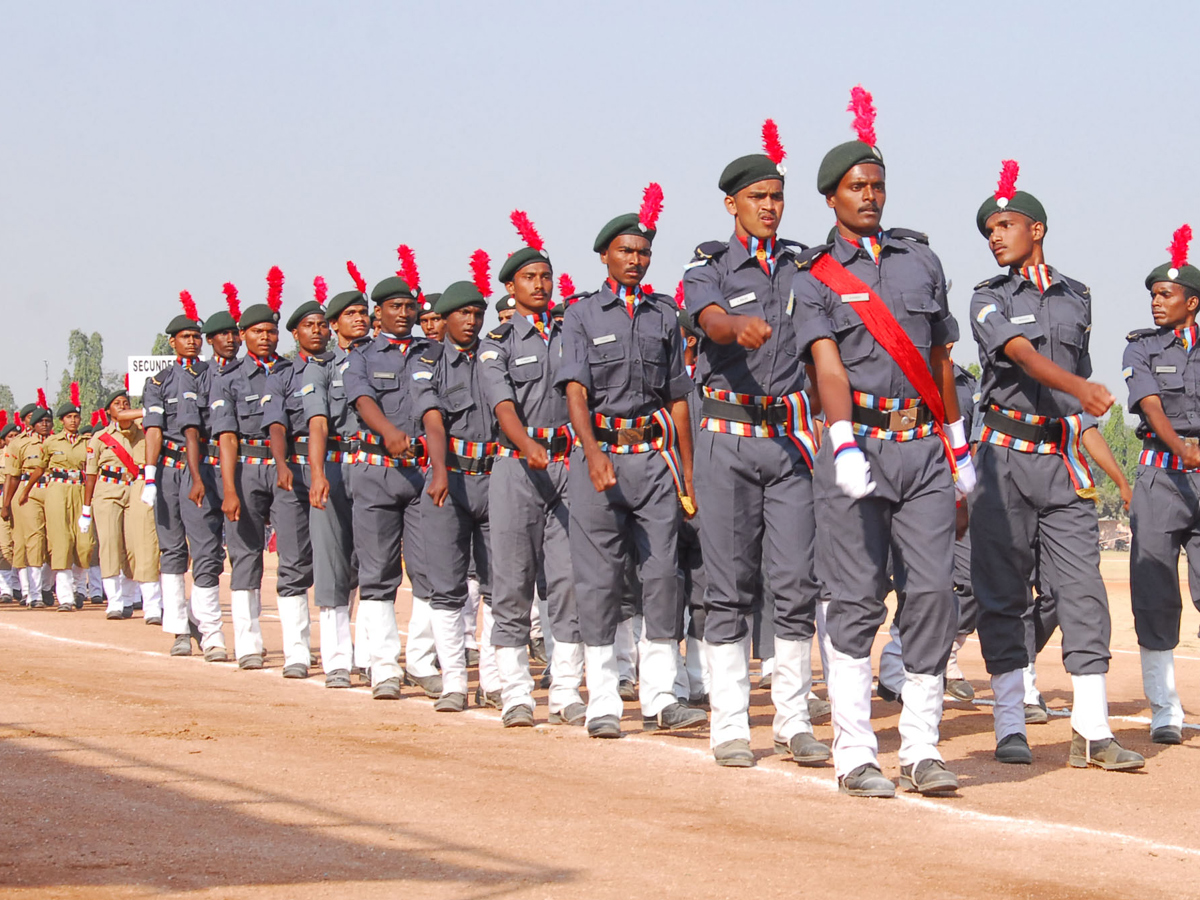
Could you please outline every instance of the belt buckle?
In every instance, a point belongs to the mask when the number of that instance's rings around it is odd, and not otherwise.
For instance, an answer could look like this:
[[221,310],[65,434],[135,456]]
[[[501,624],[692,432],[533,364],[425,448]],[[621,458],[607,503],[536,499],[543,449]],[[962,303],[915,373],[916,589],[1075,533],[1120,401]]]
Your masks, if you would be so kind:
[[1200,445],[1200,437],[1183,437],[1182,440],[1185,445]]
[[644,430],[640,428],[625,427],[618,430],[617,439],[618,445],[635,445],[644,441]]
[[897,410],[892,411],[891,430],[899,432],[913,430],[917,425],[918,410],[916,407]]

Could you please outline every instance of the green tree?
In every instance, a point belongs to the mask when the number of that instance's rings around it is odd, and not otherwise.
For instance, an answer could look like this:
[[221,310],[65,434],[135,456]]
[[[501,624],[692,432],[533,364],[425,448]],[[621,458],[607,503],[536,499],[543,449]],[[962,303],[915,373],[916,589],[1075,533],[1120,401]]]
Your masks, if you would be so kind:
[[173,354],[167,335],[160,333],[156,337],[151,350],[151,355],[162,356],[169,356]]
[[0,384],[0,409],[8,410],[11,413],[16,407],[15,399],[11,388],[6,384]]
[[122,373],[105,372],[103,368],[103,337],[98,332],[88,336],[76,329],[71,331],[68,340],[68,368],[63,371],[58,394],[54,402],[54,408],[68,401],[71,381],[78,382],[80,389],[80,401],[85,417],[92,411],[100,407],[106,394],[115,389],[123,380]]
[[982,380],[982,369],[978,363],[967,363],[966,370],[977,380]]
[[[1112,451],[1114,457],[1130,485],[1134,483],[1141,447],[1141,443],[1136,434],[1136,429],[1126,422],[1124,408],[1119,404],[1114,404],[1106,419],[1100,423],[1100,431]],[[1099,514],[1103,517],[1123,519],[1127,518],[1117,485],[1102,472],[1098,466],[1092,465],[1096,479],[1099,497]]]

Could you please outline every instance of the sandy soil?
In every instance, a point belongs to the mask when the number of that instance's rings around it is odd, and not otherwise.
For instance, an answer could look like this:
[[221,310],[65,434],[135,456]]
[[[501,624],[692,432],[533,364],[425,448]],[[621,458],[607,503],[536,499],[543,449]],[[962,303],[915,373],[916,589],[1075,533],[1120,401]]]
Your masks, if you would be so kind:
[[[503,730],[494,710],[441,715],[413,688],[399,703],[374,702],[365,689],[327,691],[318,672],[306,682],[282,680],[277,620],[264,619],[270,667],[260,672],[166,656],[171,640],[139,619],[106,622],[101,606],[73,614],[0,607],[0,803],[0,887],[5,897],[489,898],[912,897],[1142,898],[1196,896],[1200,867],[1197,727],[1186,729],[1184,746],[1165,748],[1150,744],[1128,598],[1127,557],[1112,555],[1103,563],[1114,617],[1114,664],[1108,685],[1115,732],[1124,744],[1148,756],[1141,774],[1068,769],[1069,723],[1064,714],[1029,730],[1036,763],[1029,769],[995,764],[989,708],[947,703],[941,748],[963,784],[957,798],[872,801],[839,796],[831,769],[799,769],[771,753],[769,696],[756,690],[752,709],[758,768],[728,771],[712,764],[705,731],[686,736],[641,735],[639,710],[628,705],[623,741],[591,741],[578,729]],[[1198,613],[1187,604],[1177,674],[1190,722],[1200,698]],[[1054,643],[1041,657],[1040,680],[1051,709],[1062,713],[1070,692]],[[884,772],[897,776],[897,705],[874,701]],[[983,700],[990,697],[977,644],[971,643],[961,663]],[[272,593],[265,589],[265,613],[274,613]],[[827,723],[816,728],[818,738],[832,739]]]

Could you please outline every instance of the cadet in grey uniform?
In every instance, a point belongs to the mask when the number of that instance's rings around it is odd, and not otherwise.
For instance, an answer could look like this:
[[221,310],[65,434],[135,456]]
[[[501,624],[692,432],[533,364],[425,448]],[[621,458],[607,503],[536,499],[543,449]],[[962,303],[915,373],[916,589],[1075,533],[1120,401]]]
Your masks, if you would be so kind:
[[1200,398],[1200,362],[1190,358],[1200,340],[1196,319],[1200,301],[1200,270],[1187,263],[1187,244],[1192,230],[1186,226],[1176,232],[1171,261],[1154,269],[1146,279],[1155,328],[1132,332],[1123,358],[1124,374],[1129,390],[1129,408],[1140,416],[1138,431],[1144,442],[1132,502],[1132,550],[1130,560],[1130,582],[1133,613],[1141,657],[1144,691],[1151,708],[1151,739],[1158,744],[1179,744],[1182,740],[1183,710],[1175,684],[1174,649],[1178,645],[1182,602],[1177,571],[1180,548],[1186,546],[1192,602],[1200,608]]
[[[299,622],[298,608],[302,602],[307,616],[307,589],[312,585],[312,556],[308,530],[308,493],[293,480],[292,488],[281,487],[268,441],[269,431],[263,417],[272,392],[267,383],[271,375],[284,376],[292,362],[276,355],[279,313],[272,304],[254,304],[244,311],[238,324],[247,348],[246,357],[225,371],[214,384],[209,404],[211,433],[219,442],[223,496],[222,507],[227,520],[226,535],[231,564],[231,615],[234,626],[235,657],[241,669],[262,669],[265,660],[260,624],[265,528],[269,520],[276,532],[278,556],[276,592],[285,649],[285,667],[302,665],[306,676],[309,660],[306,650],[302,659],[294,650],[302,639],[294,632]],[[271,301],[279,299],[276,288],[272,288]],[[287,673],[291,678],[300,673],[293,667]]]
[[347,402],[354,406],[364,426],[351,483],[355,550],[359,565],[360,623],[365,626],[373,694],[376,699],[399,699],[403,674],[397,659],[401,649],[393,604],[406,566],[413,585],[414,603],[429,596],[429,588],[420,566],[420,502],[425,483],[421,467],[425,452],[419,425],[412,412],[412,380],[408,370],[411,359],[432,345],[426,340],[410,336],[420,307],[416,294],[402,278],[393,275],[377,284],[371,294],[381,323],[378,337],[351,353],[344,377]]
[[591,737],[619,737],[622,705],[614,640],[619,619],[628,542],[632,544],[642,589],[644,638],[641,649],[640,698],[645,729],[673,729],[703,724],[708,716],[679,702],[674,695],[677,645],[682,636],[682,600],[677,573],[677,539],[681,502],[694,514],[691,468],[692,445],[686,398],[694,388],[684,369],[676,306],[669,296],[643,293],[641,282],[649,265],[657,212],[653,202],[643,204],[643,215],[621,215],[604,226],[593,245],[609,275],[597,294],[570,307],[565,318],[561,362],[555,382],[565,389],[572,427],[579,442],[572,454],[569,479],[570,541],[581,636],[584,642],[589,699],[586,720]]
[[492,545],[492,640],[499,670],[506,724],[533,724],[534,698],[529,656],[534,591],[539,565],[544,571],[552,648],[549,723],[583,726],[587,712],[579,692],[584,670],[584,651],[575,604],[568,526],[567,462],[573,441],[565,398],[554,382],[561,359],[562,331],[546,311],[553,288],[552,265],[544,251],[528,246],[509,256],[498,276],[515,302],[516,315],[484,337],[479,356],[485,395],[501,431],[499,455],[491,475]]
[[971,516],[973,586],[979,606],[979,636],[994,694],[995,756],[1004,763],[1032,763],[1025,727],[1023,668],[1029,663],[1023,618],[1028,608],[1036,546],[1052,567],[1063,639],[1063,662],[1073,681],[1071,766],[1122,769],[1142,767],[1143,757],[1118,745],[1109,727],[1105,677],[1109,664],[1110,619],[1100,563],[1094,481],[1079,446],[1083,431],[1082,413],[1103,415],[1115,399],[1104,386],[1087,380],[1092,371],[1088,345],[1092,321],[1089,288],[1045,264],[1043,246],[1047,218],[1042,204],[1029,193],[1015,190],[1015,175],[1006,164],[999,189],[979,207],[977,226],[1004,272],[977,285],[971,304],[971,322],[983,367],[981,405],[983,427],[976,455],[980,481]]
[[[305,407],[305,387],[310,367],[322,368],[322,363],[313,360],[324,355],[331,334],[323,306],[314,299],[300,305],[285,323],[298,348],[296,360],[289,366],[276,366],[267,379],[262,422],[268,433],[268,440],[276,475],[276,489],[281,492],[289,505],[288,494],[302,501],[298,514],[312,556],[310,527],[312,474],[309,449],[309,419]],[[285,661],[283,676],[289,678],[307,678],[311,658],[311,622],[306,594],[277,597]],[[289,516],[276,524],[277,544],[286,540],[279,532],[281,527],[293,527]],[[322,453],[320,469],[323,475],[325,459]],[[344,680],[349,683],[348,668]],[[297,538],[287,535],[288,542]]]
[[[146,432],[146,484],[142,499],[154,506],[159,548],[163,605],[163,631],[175,635],[171,655],[191,655],[191,621],[197,625],[206,661],[223,662],[228,658],[221,626],[219,579],[225,565],[219,520],[215,527],[210,508],[206,509],[189,500],[191,481],[186,455],[186,428],[196,409],[200,379],[208,365],[198,359],[202,344],[201,328],[192,299],[185,291],[181,296],[186,312],[170,321],[167,332],[177,363],[154,374],[145,385],[142,402],[145,413],[142,425]],[[191,608],[184,588],[190,554],[193,580]]]
[[695,377],[703,400],[694,457],[703,559],[708,560],[704,637],[711,675],[712,747],[717,764],[744,767],[756,763],[750,748],[749,618],[765,577],[774,598],[774,673],[770,688],[775,711],[773,730],[776,749],[802,765],[819,765],[830,757],[829,748],[814,739],[806,700],[811,687],[811,651],[820,586],[814,571],[815,528],[812,471],[816,445],[803,364],[798,355],[793,281],[798,272],[794,261],[804,246],[777,237],[785,204],[781,146],[775,159],[762,153],[742,157],[727,165],[718,181],[727,211],[734,217],[734,234],[728,242],[701,243],[684,273],[684,301],[701,337]]
[[[854,796],[893,796],[894,785],[878,768],[876,739],[870,721],[873,639],[884,619],[889,555],[907,593],[899,621],[906,675],[900,724],[901,784],[911,791],[941,793],[957,790],[957,778],[944,766],[937,748],[942,711],[944,670],[958,623],[952,586],[956,462],[960,491],[969,492],[973,482],[969,447],[958,410],[948,346],[958,338],[957,324],[948,309],[942,265],[922,234],[900,229],[880,230],[886,190],[884,165],[869,122],[859,124],[860,139],[839,145],[825,155],[818,173],[818,189],[838,219],[836,237],[798,260],[801,272],[794,282],[801,353],[815,364],[818,388],[828,427],[815,470],[817,520],[838,524],[818,532],[817,567],[829,595],[826,620],[830,645],[827,677],[835,736],[833,754],[841,791]],[[856,99],[870,105],[870,97],[856,87]]]
[[314,561],[314,601],[319,609],[321,658],[328,688],[349,688],[353,654],[350,615],[350,595],[357,585],[357,567],[355,563],[350,490],[352,463],[358,448],[359,418],[346,398],[344,377],[354,346],[364,343],[370,326],[368,298],[357,290],[336,294],[326,306],[325,315],[337,337],[337,344],[331,351],[313,356],[305,368],[301,391],[304,413],[308,422],[308,452],[311,475],[309,522]]

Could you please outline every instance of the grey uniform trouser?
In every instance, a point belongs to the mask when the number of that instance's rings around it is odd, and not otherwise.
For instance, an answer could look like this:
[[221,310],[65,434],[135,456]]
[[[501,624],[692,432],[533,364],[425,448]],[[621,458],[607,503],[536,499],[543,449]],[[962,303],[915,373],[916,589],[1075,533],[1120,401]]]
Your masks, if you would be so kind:
[[[353,466],[349,463],[327,461],[324,465],[324,474],[329,483],[329,493],[324,509],[309,507],[309,527],[313,557],[314,601],[316,606],[324,608],[344,607],[349,605],[350,594],[357,585],[357,573],[355,564],[349,477]],[[300,466],[303,475],[305,490],[311,490],[311,466]]]
[[522,458],[497,458],[490,478],[492,607],[492,643],[497,646],[524,647],[530,640],[532,604],[539,565],[544,573],[550,633],[557,642],[581,643],[581,637],[573,583],[567,498],[569,473],[565,461],[551,461],[546,470],[532,470]]
[[970,557],[971,551],[970,533],[969,528],[962,538],[956,541],[954,547],[953,589],[959,605],[958,634],[963,635],[975,631],[977,623],[977,607],[972,586]]
[[678,541],[679,565],[683,601],[690,615],[687,632],[687,637],[704,640],[705,615],[704,602],[707,589],[707,576],[703,561],[699,534],[694,520],[681,523]]
[[714,644],[734,643],[745,638],[754,600],[763,594],[763,580],[768,583],[774,599],[773,637],[796,641],[808,641],[814,634],[816,604],[821,591],[814,570],[815,525],[812,476],[797,447],[787,438],[753,438],[701,430],[696,437],[694,468],[703,558],[708,561],[705,601],[705,641]]
[[1070,675],[1102,674],[1108,670],[1111,626],[1106,592],[1099,570],[1098,518],[1094,502],[1077,496],[1064,463],[1060,456],[1025,453],[982,442],[974,455],[978,482],[971,509],[972,579],[979,610],[978,632],[988,672],[995,675],[1025,667],[1029,662],[1022,616],[1026,615],[1035,567],[1035,548],[1042,554],[1043,566],[1048,566],[1062,633],[1064,667]]
[[1130,581],[1133,615],[1139,645],[1151,650],[1172,650],[1178,645],[1182,602],[1177,571],[1180,548],[1187,548],[1189,585],[1193,604],[1200,608],[1200,474],[1139,466],[1131,503],[1132,546],[1130,561]]
[[155,518],[160,550],[160,570],[165,574],[186,574],[190,555],[194,583],[200,587],[213,587],[218,585],[225,561],[223,542],[224,517],[221,511],[222,495],[220,481],[213,466],[201,463],[200,472],[206,496],[198,508],[188,497],[194,483],[189,470],[166,467],[161,470],[155,507]]
[[425,576],[432,591],[424,597],[434,609],[463,609],[468,597],[467,577],[473,560],[481,596],[487,602],[491,592],[489,539],[489,490],[490,474],[468,474],[453,470],[448,472],[448,494],[443,505],[438,508],[426,492],[421,495],[421,540],[435,563],[426,567]]
[[857,438],[867,456],[876,490],[858,501],[848,497],[836,486],[832,444],[825,442],[818,454],[814,489],[818,520],[823,524],[817,534],[817,571],[828,590],[827,632],[835,649],[855,659],[869,658],[876,633],[886,617],[885,597],[889,589],[888,560],[891,553],[897,587],[906,597],[897,618],[905,670],[917,674],[939,675],[944,671],[958,624],[957,606],[952,588],[955,517],[953,483],[941,441],[934,436],[907,442]]
[[583,450],[576,447],[571,456],[568,493],[570,512],[569,534],[580,634],[587,646],[612,646],[621,614],[627,556],[631,542],[641,589],[644,636],[648,641],[682,639],[682,601],[677,569],[677,535],[681,514],[675,483],[663,457],[657,452],[609,455],[618,484],[600,493],[593,488]]
[[255,590],[261,588],[266,527],[268,520],[275,530],[278,559],[276,594],[284,597],[304,594],[313,582],[313,565],[308,523],[308,496],[299,465],[292,465],[293,489],[288,492],[278,487],[276,466],[239,463],[235,478],[240,502],[240,516],[237,522],[228,523],[227,536],[232,571],[231,590]]
[[350,485],[351,490],[354,545],[358,561],[359,599],[394,602],[403,577],[403,568],[407,565],[415,597],[427,599],[429,594],[418,558],[420,554],[420,504],[425,482],[423,471],[417,467],[392,468],[356,462]]

